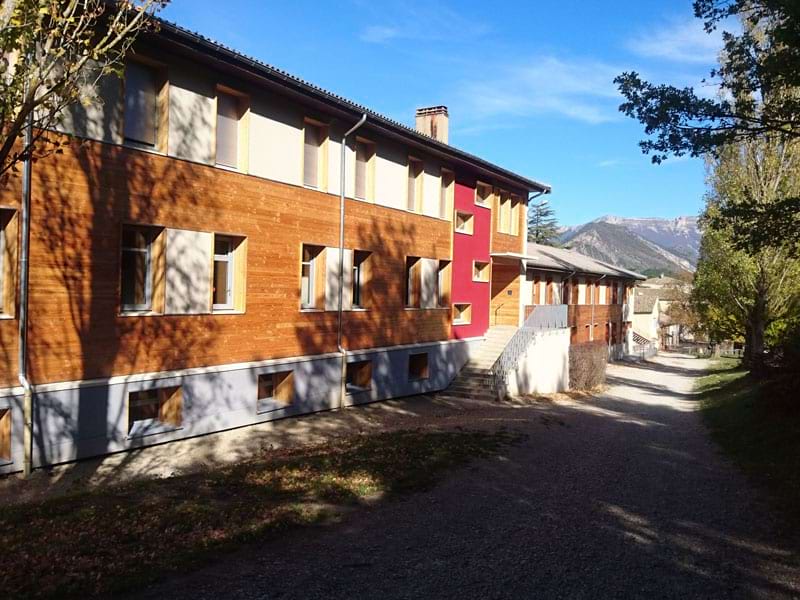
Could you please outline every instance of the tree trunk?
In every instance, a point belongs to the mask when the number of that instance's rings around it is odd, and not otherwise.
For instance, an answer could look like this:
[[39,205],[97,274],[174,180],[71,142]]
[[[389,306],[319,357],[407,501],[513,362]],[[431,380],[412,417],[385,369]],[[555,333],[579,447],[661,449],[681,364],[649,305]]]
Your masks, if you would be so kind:
[[766,301],[763,294],[759,294],[756,298],[751,315],[750,324],[750,334],[747,340],[749,351],[749,360],[751,371],[755,374],[759,374],[763,372],[765,366],[764,343],[766,324]]

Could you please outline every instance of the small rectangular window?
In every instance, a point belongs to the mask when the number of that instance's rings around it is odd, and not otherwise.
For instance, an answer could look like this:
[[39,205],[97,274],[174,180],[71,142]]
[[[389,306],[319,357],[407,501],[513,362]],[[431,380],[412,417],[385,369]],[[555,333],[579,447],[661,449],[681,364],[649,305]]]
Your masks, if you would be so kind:
[[0,209],[0,313],[7,316],[14,316],[16,307],[16,287],[17,255],[16,251],[17,239],[17,223],[18,219],[16,211],[12,209]]
[[498,201],[497,230],[500,233],[510,233],[511,229],[511,200],[507,193],[501,192]]
[[441,183],[439,207],[439,217],[444,219],[448,218],[450,204],[453,196],[454,180],[454,173],[446,169],[441,169]]
[[423,204],[422,199],[422,188],[423,162],[417,159],[409,157],[408,162],[407,208],[410,211],[420,211]]
[[346,389],[348,393],[355,393],[371,389],[372,382],[372,360],[363,360],[361,361],[351,362],[346,364]]
[[513,196],[510,205],[510,214],[509,219],[510,221],[508,233],[515,236],[519,235],[520,217],[521,208],[522,204],[518,198]]
[[489,262],[473,261],[473,280],[477,282],[489,282]]
[[157,75],[154,68],[135,62],[128,62],[125,67],[125,80],[124,125],[124,140],[155,147],[157,139]]
[[304,185],[313,188],[322,188],[324,174],[323,145],[327,136],[327,128],[320,124],[306,120],[304,127],[303,181]]
[[356,250],[353,254],[352,292],[352,308],[365,308],[364,294],[364,290],[369,277],[369,264],[370,252]]
[[324,277],[325,271],[324,264],[320,268],[318,265],[323,248],[319,246],[304,244],[302,248],[301,271],[301,308],[308,309],[317,308],[319,303],[319,295],[325,290],[318,290],[319,285],[324,285],[324,282],[318,284],[317,279],[321,273]]
[[409,355],[409,359],[408,378],[410,381],[425,380],[429,378],[429,360],[428,353],[414,353]]
[[285,371],[258,375],[257,388],[257,413],[266,412],[285,408],[293,403],[294,399],[294,376],[293,371]]
[[181,385],[168,387],[130,392],[128,396],[128,425],[129,435],[144,435],[148,433],[155,433],[161,430],[166,426],[176,428],[182,425],[182,412],[183,402]]
[[476,186],[476,196],[475,203],[482,206],[489,206],[492,194],[492,186],[488,184],[478,182]]
[[152,310],[152,247],[155,236],[155,232],[153,228],[137,226],[123,226],[122,235],[121,260],[121,310],[126,311],[141,311]]
[[469,235],[473,234],[473,214],[461,211],[457,211],[455,221],[455,231],[459,233],[469,234]]
[[212,308],[215,310],[228,310],[233,309],[234,273],[234,263],[233,242],[230,238],[215,235],[214,240],[213,279],[213,299]]
[[460,325],[469,324],[471,321],[471,304],[461,303],[457,303],[453,305],[453,325]]
[[372,199],[372,194],[370,189],[372,176],[371,171],[374,152],[374,144],[360,139],[356,141],[355,190],[355,197],[364,200]]
[[0,461],[10,461],[12,452],[11,435],[12,431],[11,422],[12,413],[10,408],[0,409]]
[[216,154],[216,164],[238,169],[239,163],[239,124],[241,116],[240,98],[228,93],[217,91],[217,98]]
[[450,289],[450,261],[446,260],[440,260],[438,266],[437,289],[436,294],[438,307],[449,307]]
[[406,257],[405,280],[405,307],[419,307],[421,300],[421,261],[419,257]]

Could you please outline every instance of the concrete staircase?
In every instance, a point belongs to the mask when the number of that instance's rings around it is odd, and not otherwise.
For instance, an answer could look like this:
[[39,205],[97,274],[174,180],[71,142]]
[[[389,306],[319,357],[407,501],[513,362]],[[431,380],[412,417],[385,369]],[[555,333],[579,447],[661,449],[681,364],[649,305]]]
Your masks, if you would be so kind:
[[446,390],[440,392],[440,396],[448,398],[486,400],[496,400],[495,396],[491,386],[490,370],[518,328],[514,326],[494,326],[488,330],[485,340],[476,353],[468,362]]

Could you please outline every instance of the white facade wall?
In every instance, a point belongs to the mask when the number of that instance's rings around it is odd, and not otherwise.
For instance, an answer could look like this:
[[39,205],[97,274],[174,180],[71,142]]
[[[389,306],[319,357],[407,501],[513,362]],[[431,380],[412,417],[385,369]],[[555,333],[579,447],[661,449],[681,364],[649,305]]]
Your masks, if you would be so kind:
[[516,369],[507,375],[507,393],[512,396],[524,394],[553,393],[567,390],[569,385],[569,356],[570,334],[569,329],[559,329],[537,333],[536,338],[526,353],[520,360]]

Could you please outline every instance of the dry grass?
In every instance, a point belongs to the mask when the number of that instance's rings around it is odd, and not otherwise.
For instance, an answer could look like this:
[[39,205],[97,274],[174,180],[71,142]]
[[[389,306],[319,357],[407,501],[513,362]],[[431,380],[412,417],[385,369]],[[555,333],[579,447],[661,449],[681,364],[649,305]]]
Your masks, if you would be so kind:
[[196,565],[209,556],[288,528],[329,520],[356,506],[431,486],[451,468],[479,457],[491,456],[516,439],[515,434],[459,431],[400,431],[339,439],[323,445],[273,452],[244,464],[208,472],[112,487],[0,509],[0,546],[3,550],[0,587],[8,597],[82,596],[111,593],[140,586],[167,573]]

